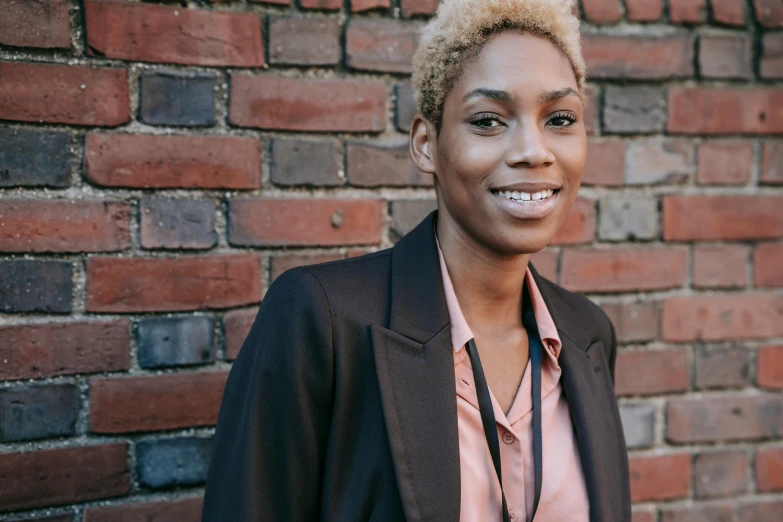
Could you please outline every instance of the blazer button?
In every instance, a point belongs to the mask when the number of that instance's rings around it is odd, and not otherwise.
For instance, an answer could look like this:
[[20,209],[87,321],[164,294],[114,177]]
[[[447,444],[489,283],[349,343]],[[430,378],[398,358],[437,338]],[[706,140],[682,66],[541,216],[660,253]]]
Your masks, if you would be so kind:
[[512,520],[516,520],[518,519],[518,515],[516,511],[512,509],[513,510],[509,510],[509,518]]
[[510,444],[514,442],[515,438],[511,433],[507,432],[503,435],[503,440],[506,444]]

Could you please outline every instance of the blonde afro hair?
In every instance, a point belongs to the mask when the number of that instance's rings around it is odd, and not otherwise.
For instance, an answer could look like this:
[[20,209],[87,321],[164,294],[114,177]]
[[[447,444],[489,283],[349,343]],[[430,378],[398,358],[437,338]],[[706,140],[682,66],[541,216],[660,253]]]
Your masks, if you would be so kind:
[[576,15],[576,0],[442,0],[436,16],[423,28],[419,45],[413,57],[413,83],[415,88],[417,109],[428,120],[440,126],[444,101],[448,93],[461,75],[465,62],[476,55],[492,35],[507,30],[519,30],[545,37],[561,50],[570,62],[575,74],[579,92],[583,93],[586,71],[586,67],[582,56],[579,31],[580,23]]

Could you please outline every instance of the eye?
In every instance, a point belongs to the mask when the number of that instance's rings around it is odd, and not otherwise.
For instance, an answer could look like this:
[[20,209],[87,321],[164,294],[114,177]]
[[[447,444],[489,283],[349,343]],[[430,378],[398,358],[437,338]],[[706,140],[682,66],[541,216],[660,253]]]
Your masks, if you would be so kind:
[[471,120],[470,119],[470,123],[476,127],[482,129],[482,130],[495,128],[503,125],[498,116],[490,113],[486,114],[480,114]]
[[567,127],[571,125],[577,121],[576,117],[573,114],[565,112],[558,112],[552,116],[548,123],[555,127]]

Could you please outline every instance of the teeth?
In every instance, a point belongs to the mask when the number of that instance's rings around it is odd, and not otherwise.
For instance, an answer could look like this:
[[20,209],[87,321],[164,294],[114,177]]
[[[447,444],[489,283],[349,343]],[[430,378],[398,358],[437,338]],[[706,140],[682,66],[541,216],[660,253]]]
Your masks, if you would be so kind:
[[516,191],[506,191],[498,192],[498,194],[510,199],[517,201],[538,201],[546,199],[550,197],[554,194],[554,190],[544,190],[534,193]]

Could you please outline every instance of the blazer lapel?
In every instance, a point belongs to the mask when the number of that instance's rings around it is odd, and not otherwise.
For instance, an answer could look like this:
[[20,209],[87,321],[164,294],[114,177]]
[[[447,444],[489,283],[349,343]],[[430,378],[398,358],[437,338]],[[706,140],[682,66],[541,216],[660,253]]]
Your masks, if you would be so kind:
[[618,505],[612,497],[617,494],[617,485],[622,483],[621,473],[625,466],[623,458],[625,452],[622,429],[619,425],[619,414],[615,415],[616,409],[612,381],[602,341],[588,338],[582,333],[591,329],[585,322],[585,318],[550,287],[551,283],[541,278],[531,264],[531,270],[561,337],[562,345],[559,361],[562,371],[561,381],[575,431],[590,504],[590,521],[621,520],[616,516]]
[[457,422],[456,391],[449,319],[433,230],[434,212],[392,248],[391,311],[387,327],[376,325],[371,327],[372,342],[385,419],[398,483],[406,519],[410,521],[453,521],[459,519],[460,491],[459,448]]

